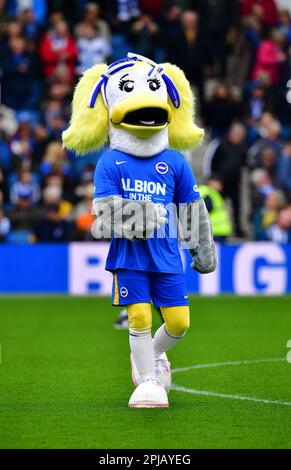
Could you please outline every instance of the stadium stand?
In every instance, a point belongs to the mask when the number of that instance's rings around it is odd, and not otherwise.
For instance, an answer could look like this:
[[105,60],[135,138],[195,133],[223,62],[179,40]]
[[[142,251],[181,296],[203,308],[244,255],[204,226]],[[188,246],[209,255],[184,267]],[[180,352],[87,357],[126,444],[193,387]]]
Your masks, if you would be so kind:
[[90,229],[92,223],[91,206],[93,172],[99,153],[89,155],[79,159],[62,149],[61,134],[68,124],[73,88],[83,71],[94,64],[119,59],[131,50],[159,61],[171,61],[182,67],[196,92],[201,125],[207,130],[204,146],[187,157],[193,165],[201,184],[213,174],[221,183],[221,195],[231,209],[234,236],[243,239],[268,240],[286,243],[291,240],[291,3],[283,0],[112,0],[96,2],[55,0],[0,0],[0,69],[1,91],[0,120],[0,241],[10,243],[63,242],[92,239]]

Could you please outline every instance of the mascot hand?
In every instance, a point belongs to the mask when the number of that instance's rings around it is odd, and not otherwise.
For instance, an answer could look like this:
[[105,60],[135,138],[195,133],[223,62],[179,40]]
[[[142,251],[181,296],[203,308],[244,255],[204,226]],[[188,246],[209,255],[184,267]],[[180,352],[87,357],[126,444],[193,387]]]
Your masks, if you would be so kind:
[[190,254],[192,255],[192,259],[191,268],[202,274],[207,274],[215,271],[217,264],[216,250],[214,242],[212,242],[210,247],[204,247],[199,244],[196,250],[190,250]]
[[190,225],[191,229],[191,246],[188,241],[189,251],[192,257],[192,262],[191,267],[202,274],[206,274],[215,271],[217,262],[215,245],[213,239],[211,223],[209,215],[203,199],[200,199],[188,205],[187,212],[187,225]]

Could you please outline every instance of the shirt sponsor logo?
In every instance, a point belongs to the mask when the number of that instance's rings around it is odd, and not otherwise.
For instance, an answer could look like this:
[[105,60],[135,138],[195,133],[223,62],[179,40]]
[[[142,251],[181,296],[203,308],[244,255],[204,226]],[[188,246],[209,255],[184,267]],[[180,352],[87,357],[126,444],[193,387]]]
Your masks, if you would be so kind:
[[158,162],[155,167],[157,172],[158,172],[158,173],[163,175],[167,173],[169,169],[167,164],[164,162]]
[[125,179],[121,177],[122,187],[124,191],[142,193],[147,194],[166,195],[166,183],[161,184],[163,183],[149,181],[137,180],[133,180],[133,181],[129,178]]

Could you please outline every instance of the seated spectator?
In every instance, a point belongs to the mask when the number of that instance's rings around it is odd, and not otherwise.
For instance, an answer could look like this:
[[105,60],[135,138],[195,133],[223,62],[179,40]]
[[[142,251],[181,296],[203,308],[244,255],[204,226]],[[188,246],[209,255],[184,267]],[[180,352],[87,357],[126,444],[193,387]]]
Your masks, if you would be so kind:
[[272,225],[264,231],[262,239],[279,243],[287,244],[285,243],[291,243],[291,206],[289,206],[281,210],[278,215],[278,219],[276,223]]
[[77,45],[79,54],[78,55],[78,62],[77,71],[78,75],[82,75],[84,71],[96,64],[99,64],[107,61],[108,58],[111,54],[111,49],[110,44],[106,36],[102,36],[100,29],[99,31],[95,25],[96,24],[88,23],[82,23],[78,29],[79,33],[78,36]]
[[16,132],[12,137],[10,143],[10,149],[12,156],[14,169],[19,170],[25,165],[29,168],[33,167],[34,153],[36,146],[34,131],[33,127],[29,119],[30,117],[29,113],[21,113],[19,116],[19,124],[18,128]]
[[62,134],[66,127],[66,122],[65,117],[63,113],[63,109],[58,111],[53,112],[55,113],[51,113],[47,128],[50,141],[51,140],[56,140],[61,141]]
[[136,52],[143,55],[147,57],[151,57],[155,58],[155,47],[158,41],[159,27],[157,23],[152,19],[150,15],[144,14],[139,17],[133,24],[131,28],[130,33],[129,39],[135,44],[135,48]]
[[3,207],[0,203],[0,242],[5,242],[7,239],[9,235],[11,228],[11,224],[9,218],[5,216]]
[[174,63],[183,69],[189,81],[197,87],[200,103],[203,104],[204,100],[204,69],[206,65],[210,65],[213,61],[211,50],[208,39],[199,25],[199,16],[195,11],[186,10],[181,14],[180,21],[180,30],[173,36],[167,37],[167,60]]
[[220,137],[224,136],[227,132],[228,128],[238,115],[238,107],[234,100],[234,99],[230,90],[225,84],[219,83],[215,88],[212,97],[205,107],[205,117],[206,125],[212,128],[212,138]]
[[5,137],[6,142],[8,142],[11,135],[13,135],[16,131],[18,126],[16,114],[13,110],[9,108],[2,104],[0,104],[0,132],[2,132],[4,137]]
[[266,76],[269,79],[272,86],[278,85],[280,79],[280,75],[284,62],[288,59],[283,49],[286,44],[287,39],[284,33],[277,29],[273,29],[269,38],[263,40],[260,44],[258,48],[252,74],[253,80],[264,80]]
[[76,205],[74,212],[74,217],[76,221],[76,225],[77,233],[78,240],[90,240],[93,238],[91,234],[91,229],[92,225],[95,220],[95,216],[92,213],[92,203],[93,187],[92,183],[86,183],[78,188],[78,195],[82,197],[81,201]]
[[62,104],[60,100],[54,99],[52,99],[47,101],[46,106],[44,111],[44,115],[45,125],[48,127],[52,127],[52,120],[57,116],[62,113]]
[[165,0],[163,2],[163,14],[162,19],[163,33],[168,37],[175,36],[175,34],[180,34],[181,28],[180,17],[182,10],[181,6],[177,4],[173,4],[171,0],[168,2]]
[[47,17],[47,7],[49,3],[55,3],[53,2],[49,2],[46,0],[7,0],[7,3],[10,4],[10,9],[14,7],[16,11],[17,16],[21,16],[22,12],[28,10],[33,10],[33,14],[38,25],[42,25],[46,21]]
[[51,80],[57,77],[65,81],[72,81],[75,76],[75,68],[77,56],[77,49],[74,37],[70,34],[68,26],[65,21],[58,21],[51,30],[46,33],[41,40],[40,49],[40,54],[43,64],[45,77],[49,80]]
[[62,110],[63,115],[67,117],[67,122],[70,114],[71,106],[71,85],[67,82],[60,80],[55,79],[48,87],[47,94],[48,102],[51,100],[59,102],[60,106],[59,110]]
[[265,137],[268,135],[268,131],[270,127],[276,120],[275,114],[270,112],[271,111],[264,111],[257,125],[258,133],[259,136],[261,137]]
[[200,15],[202,25],[210,44],[211,53],[212,53],[215,72],[220,78],[224,78],[226,71],[227,39],[231,38],[229,32],[235,30],[238,25],[239,17],[238,0],[202,0],[204,1],[192,2]]
[[272,148],[276,155],[276,160],[278,159],[281,152],[281,132],[282,128],[280,122],[272,118],[269,120],[264,121],[266,122],[260,121],[262,126],[258,129],[262,137],[255,141],[255,142],[249,149],[247,153],[247,160],[248,164],[251,168],[255,168],[260,167],[262,161],[261,156],[262,151],[266,148]]
[[278,160],[278,174],[277,172],[278,182],[279,186],[286,192],[290,201],[291,201],[291,141],[287,141],[283,147],[282,152]]
[[215,174],[221,178],[224,183],[224,187],[223,196],[231,199],[234,213],[234,228],[236,231],[237,235],[241,236],[243,232],[240,222],[240,191],[241,171],[246,161],[246,132],[245,127],[238,123],[234,123],[230,128],[227,136],[219,142],[218,140],[218,145],[214,146],[212,152],[208,152],[207,158],[209,159],[210,174]]
[[[91,164],[93,163],[88,163],[84,165],[82,169],[82,174],[80,175],[81,181],[81,183],[88,184],[86,183],[91,183],[94,179],[94,175],[95,169],[94,165]],[[81,198],[83,195],[83,191],[81,194]],[[77,189],[76,192],[78,189],[77,187]]]
[[71,203],[62,198],[62,186],[58,184],[50,184],[44,188],[43,193],[43,202],[46,207],[53,204],[58,206],[59,210],[59,216],[63,219],[67,220],[71,218],[73,207]]
[[252,206],[254,210],[261,208],[265,203],[266,198],[275,191],[275,187],[272,183],[272,180],[268,173],[265,169],[259,168],[252,172],[251,176],[252,188]]
[[284,10],[279,10],[279,15],[277,28],[286,36],[289,44],[291,44],[291,16],[290,12],[286,9],[282,9]]
[[228,237],[232,234],[232,224],[227,210],[225,206],[225,202],[222,196],[223,190],[223,181],[219,178],[214,175],[207,179],[206,185],[200,185],[199,187],[200,195],[204,200],[211,219],[213,233],[215,241],[222,242],[226,241]]
[[7,210],[7,215],[11,222],[13,232],[20,232],[24,231],[28,233],[31,233],[36,223],[40,216],[41,212],[41,208],[33,204],[29,196],[24,194],[19,196],[16,205]]
[[265,231],[271,226],[277,223],[279,213],[281,209],[285,207],[286,203],[286,199],[283,192],[280,190],[274,190],[267,195],[264,202],[264,205],[255,212],[252,221],[253,229],[253,233],[255,240],[259,240],[264,239],[265,235]]
[[8,25],[11,21],[11,17],[7,11],[6,6],[6,0],[0,0],[0,39],[4,36],[7,30],[7,27]]
[[21,11],[19,17],[20,23],[21,21],[23,35],[28,39],[31,40],[38,40],[40,32],[40,28],[35,17],[34,11],[33,8],[28,8],[26,5]]
[[268,111],[273,113],[275,105],[272,99],[270,94],[268,93],[268,89],[262,81],[258,80],[252,83],[249,97],[246,98],[244,108],[244,117],[250,126],[254,126],[261,118],[264,112]]
[[277,164],[277,156],[276,151],[271,147],[267,146],[262,149],[260,156],[260,167],[266,170],[271,178],[273,182],[276,182]]
[[44,176],[55,172],[61,174],[70,179],[74,178],[75,175],[73,170],[72,165],[68,158],[66,150],[62,146],[61,142],[53,141],[48,145],[42,162],[40,166],[40,173]]
[[34,110],[38,108],[41,90],[40,85],[39,62],[36,54],[27,50],[27,41],[22,37],[16,37],[9,40],[8,47],[2,52],[0,60],[0,68],[2,72],[1,81],[2,90],[1,97],[5,105],[17,111],[26,110]]
[[242,17],[249,16],[250,14],[254,14],[268,26],[270,27],[275,25],[277,20],[277,8],[275,0],[243,0],[239,3],[241,3],[241,13]]
[[79,28],[85,23],[94,26],[99,33],[99,35],[105,39],[107,43],[110,43],[110,28],[108,23],[100,17],[101,12],[99,4],[94,3],[90,2],[85,5],[84,12],[83,21],[77,25],[75,33],[80,38],[80,33]]
[[7,24],[6,31],[8,42],[13,39],[23,37],[22,28],[22,27],[21,23],[17,20],[13,20]]
[[56,204],[50,204],[44,207],[44,215],[38,222],[35,227],[34,233],[35,241],[40,242],[68,242],[73,239],[74,231],[74,227],[73,223],[63,219],[62,218],[59,213],[59,206]]
[[138,18],[140,15],[139,3],[138,0],[131,0],[129,1],[118,1],[117,4],[117,12],[116,16],[118,22],[126,24],[135,18]]
[[85,182],[77,188],[77,191],[78,195],[81,199],[76,205],[74,211],[74,216],[77,217],[81,214],[85,212],[85,213],[89,212],[91,214],[93,191],[93,186],[91,182]]
[[54,29],[59,22],[65,21],[65,15],[63,10],[59,8],[52,8],[52,9],[49,13],[49,17],[48,22],[47,29]]
[[28,200],[31,204],[35,204],[39,202],[40,198],[40,189],[38,184],[33,180],[31,172],[26,170],[22,170],[19,176],[19,180],[12,184],[10,191],[10,200],[12,204],[17,205],[19,202],[19,200],[24,198]]

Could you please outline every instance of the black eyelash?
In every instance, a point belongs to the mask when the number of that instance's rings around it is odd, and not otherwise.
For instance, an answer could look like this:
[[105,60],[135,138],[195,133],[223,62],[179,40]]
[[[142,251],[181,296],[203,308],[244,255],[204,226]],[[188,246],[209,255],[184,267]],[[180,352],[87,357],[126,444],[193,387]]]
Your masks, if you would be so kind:
[[134,83],[134,81],[132,80],[125,80],[121,79],[118,86],[119,86],[119,88],[122,92],[123,88],[122,88],[125,83],[129,82]]
[[154,78],[152,79],[148,79],[148,82],[153,82],[157,84],[159,86],[161,86],[161,83],[159,79],[158,78]]

